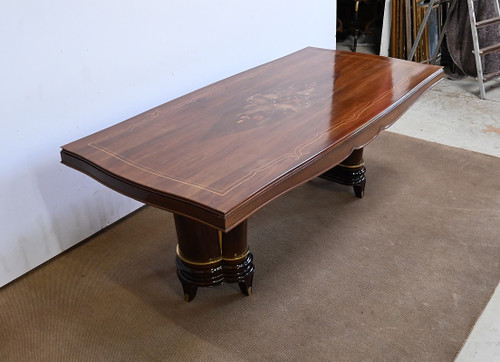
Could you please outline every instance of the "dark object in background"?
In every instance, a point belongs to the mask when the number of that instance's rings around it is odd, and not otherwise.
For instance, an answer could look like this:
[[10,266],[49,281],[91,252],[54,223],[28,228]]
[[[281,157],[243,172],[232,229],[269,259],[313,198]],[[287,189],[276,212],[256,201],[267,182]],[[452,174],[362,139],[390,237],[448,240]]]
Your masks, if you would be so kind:
[[337,0],[337,42],[342,42],[356,52],[356,46],[375,46],[378,54],[380,43],[380,37],[383,18],[384,4],[384,0]]
[[[473,53],[473,47],[468,8],[466,1],[458,1],[456,10],[449,15],[450,22],[446,32],[447,46],[451,57],[456,65],[466,74],[470,76],[477,77],[476,65]],[[479,46],[483,47],[500,42],[500,38],[497,24],[479,29],[478,33],[480,41]],[[477,21],[495,17],[493,1],[474,1],[474,5],[476,10],[476,17]],[[500,69],[500,52],[485,55],[483,62],[483,69],[484,73],[491,73]]]

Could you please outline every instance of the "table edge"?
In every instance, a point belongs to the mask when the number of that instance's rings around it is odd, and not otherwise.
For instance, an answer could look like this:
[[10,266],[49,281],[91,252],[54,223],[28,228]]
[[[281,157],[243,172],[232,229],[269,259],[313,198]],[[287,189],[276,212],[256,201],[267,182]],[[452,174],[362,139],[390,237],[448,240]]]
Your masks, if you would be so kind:
[[73,168],[89,176],[108,187],[120,193],[144,203],[181,215],[191,218],[225,232],[229,231],[243,221],[276,198],[320,175],[344,160],[355,149],[363,148],[373,140],[383,130],[391,126],[423,94],[443,78],[443,69],[439,68],[415,87],[407,94],[378,115],[362,126],[352,134],[343,138],[311,159],[284,174],[261,188],[227,212],[223,212],[181,197],[177,195],[163,193],[120,177],[62,148],[61,153],[61,163]]

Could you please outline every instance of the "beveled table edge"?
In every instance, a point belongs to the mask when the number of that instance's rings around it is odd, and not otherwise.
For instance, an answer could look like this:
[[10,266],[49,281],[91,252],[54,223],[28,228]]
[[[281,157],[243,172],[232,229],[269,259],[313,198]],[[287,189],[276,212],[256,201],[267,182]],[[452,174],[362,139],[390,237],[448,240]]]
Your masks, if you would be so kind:
[[[273,200],[287,192],[317,177],[340,163],[350,155],[353,150],[363,148],[373,141],[380,132],[388,128],[398,120],[415,102],[418,98],[432,87],[443,79],[444,75],[442,67],[423,81],[404,97],[370,121],[366,123],[350,136],[345,138],[334,144],[314,158],[304,163],[297,168],[283,175],[278,179],[271,183],[269,187],[263,187],[245,202],[240,204],[239,207],[232,210],[226,214],[226,228],[221,230],[230,230]],[[266,192],[273,195],[265,201],[259,201]],[[289,182],[293,178],[299,178],[299,180],[294,181],[292,185],[283,187],[282,184]],[[278,192],[271,192],[271,188],[275,188]],[[247,211],[248,207],[253,211]]]
[[181,215],[191,218],[225,232],[228,232],[267,204],[281,195],[315,178],[341,162],[350,155],[353,150],[363,148],[368,144],[383,130],[391,126],[424,93],[443,78],[443,69],[439,68],[415,87],[408,93],[362,126],[353,133],[331,145],[313,158],[284,174],[261,188],[226,213],[216,210],[205,205],[188,200],[173,194],[159,192],[118,176],[62,148],[61,153],[61,162],[66,165],[82,172],[115,191],[144,203]]

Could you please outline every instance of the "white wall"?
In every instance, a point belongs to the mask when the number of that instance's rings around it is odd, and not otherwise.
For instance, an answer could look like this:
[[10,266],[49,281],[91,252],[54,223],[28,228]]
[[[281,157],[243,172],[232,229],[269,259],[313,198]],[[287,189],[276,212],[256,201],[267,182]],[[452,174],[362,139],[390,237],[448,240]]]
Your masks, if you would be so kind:
[[200,87],[307,46],[335,48],[336,0],[140,0],[1,0],[0,8],[0,287],[139,207],[138,203],[107,189],[88,177],[59,163],[59,146],[130,117]]

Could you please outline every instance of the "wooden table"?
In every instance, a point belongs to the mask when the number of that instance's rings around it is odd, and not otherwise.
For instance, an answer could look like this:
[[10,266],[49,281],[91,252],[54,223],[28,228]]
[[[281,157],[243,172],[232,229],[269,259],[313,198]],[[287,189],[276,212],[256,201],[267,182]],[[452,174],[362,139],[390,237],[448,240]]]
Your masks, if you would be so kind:
[[237,282],[244,294],[250,295],[254,271],[253,258],[247,246],[247,219],[270,201],[292,189],[318,176],[353,186],[356,195],[362,198],[365,180],[362,150],[379,132],[392,124],[427,90],[443,77],[442,68],[366,54],[307,48],[290,55],[231,77],[169,102],[116,125],[61,147],[62,163],[83,172],[116,191],[150,205],[170,211],[174,214],[178,243],[176,255],[177,273],[183,287],[186,301],[193,300],[199,286],[212,286],[225,282]]

